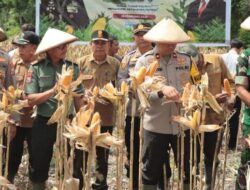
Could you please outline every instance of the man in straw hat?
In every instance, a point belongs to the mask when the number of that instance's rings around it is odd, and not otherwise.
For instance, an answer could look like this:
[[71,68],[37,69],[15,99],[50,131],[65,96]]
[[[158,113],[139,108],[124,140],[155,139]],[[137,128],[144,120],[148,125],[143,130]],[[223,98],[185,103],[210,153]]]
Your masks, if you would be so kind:
[[[32,182],[34,190],[45,190],[45,183],[48,178],[49,167],[53,152],[53,146],[56,140],[57,124],[48,125],[47,123],[49,119],[55,111],[57,107],[57,100],[54,98],[56,91],[57,73],[61,73],[63,64],[69,67],[73,67],[73,80],[77,79],[79,72],[78,66],[77,65],[65,60],[67,49],[67,45],[72,42],[78,39],[74,36],[56,29],[48,29],[45,34],[35,53],[37,55],[42,53],[46,53],[47,57],[39,62],[32,65],[28,71],[26,79],[26,87],[25,91],[27,95],[28,101],[31,106],[37,105],[37,114],[34,120],[32,128],[31,153],[31,157],[30,178]],[[78,111],[81,104],[80,97],[74,97],[74,103],[76,111]],[[82,93],[84,88],[80,85],[75,92]],[[70,114],[73,114],[73,108],[71,105]]]
[[[149,23],[139,23],[141,24],[136,24],[134,27],[134,41],[136,45],[137,48],[134,50],[125,55],[122,61],[121,66],[119,70],[118,75],[119,85],[123,81],[130,83],[129,78],[130,80],[130,73],[133,72],[136,63],[139,57],[141,57],[143,54],[152,49],[152,43],[147,41],[143,39],[143,36],[150,30],[151,26]],[[125,141],[127,152],[127,162],[125,166],[127,170],[127,175],[129,178],[130,149],[130,145],[131,121],[132,117],[135,117],[134,122],[134,138],[133,149],[134,147],[133,156],[133,189],[136,190],[138,189],[139,159],[139,149],[140,141],[139,137],[140,123],[140,115],[138,111],[134,110],[136,112],[132,114],[132,97],[137,103],[136,109],[138,109],[139,105],[139,102],[134,98],[131,92],[127,108],[127,114],[125,132]]]
[[[198,70],[201,75],[207,73],[209,85],[208,86],[208,91],[212,93],[215,97],[218,103],[223,104],[221,103],[228,105],[229,110],[233,106],[235,97],[233,95],[229,97],[227,93],[222,91],[223,89],[223,83],[224,79],[229,79],[230,82],[233,83],[233,79],[230,73],[223,60],[219,54],[203,54],[199,52],[198,48],[191,44],[188,44],[182,48],[183,51],[191,56],[197,66]],[[204,190],[213,190],[214,188],[216,173],[219,162],[218,158],[218,154],[220,150],[222,139],[222,133],[217,131],[211,132],[204,132],[204,153],[205,175],[205,183]],[[205,124],[216,124],[222,126],[225,120],[224,113],[222,112],[219,114],[214,111],[210,108],[206,108],[206,113]],[[213,172],[213,163],[216,165]],[[198,156],[198,162],[200,161]]]
[[[120,63],[117,59],[108,55],[109,39],[109,35],[106,31],[102,30],[97,30],[92,33],[90,45],[91,45],[92,53],[83,57],[79,59],[79,65],[81,73],[87,76],[87,80],[83,80],[83,84],[86,89],[86,94],[95,87],[99,87],[100,88],[104,87],[107,83],[112,82],[114,86],[117,82],[117,76],[118,70]],[[107,149],[100,147],[96,147],[97,160],[96,167],[96,180],[94,184],[91,185],[93,189],[103,190],[107,190],[108,188],[107,182],[108,162],[109,149]],[[107,102],[107,104],[96,102],[95,105],[95,111],[99,112],[101,117],[102,123],[101,132],[107,132],[112,133],[113,129],[114,121],[114,107],[111,102]]]
[[[189,71],[191,64],[190,57],[184,54],[175,51],[176,45],[179,43],[188,41],[190,39],[185,32],[172,20],[168,18],[164,18],[144,35],[144,39],[155,43],[156,47],[152,50],[144,54],[136,63],[135,70],[137,70],[141,67],[144,66],[148,67],[153,61],[157,60],[159,64],[156,74],[162,76],[166,79],[166,84],[162,86],[161,90],[156,93],[150,93],[149,98],[152,105],[145,111],[144,120],[144,130],[143,134],[144,138],[142,162],[143,162],[142,175],[143,190],[157,190],[157,183],[166,180],[161,180],[163,173],[163,168],[164,164],[168,165],[170,144],[172,148],[177,162],[177,144],[178,138],[177,136],[179,132],[177,124],[171,122],[171,115],[177,115],[179,111],[178,101],[180,101],[180,97],[183,85],[190,81]],[[189,169],[189,157],[187,153],[185,153],[185,189],[188,189]],[[171,170],[166,170],[167,178],[171,177]],[[188,150],[189,145],[186,141],[184,150]],[[160,183],[159,188],[164,190],[164,184]],[[167,100],[172,102],[166,104],[162,103]]]
[[[27,76],[28,70],[30,65],[38,62],[37,56],[34,55],[37,47],[40,41],[40,37],[33,32],[29,31],[24,32],[22,36],[12,42],[17,48],[19,57],[12,58],[12,73],[11,73],[16,85],[16,88],[19,89],[18,98],[25,99],[24,93],[23,93],[25,82]],[[31,130],[33,119],[31,118],[32,112],[32,107],[27,107],[22,110],[22,114],[18,114],[14,128],[16,131],[15,137],[11,140],[10,147],[9,163],[8,176],[8,180],[13,183],[14,178],[18,170],[19,165],[20,165],[23,153],[23,148],[24,142],[26,139],[28,146],[29,153],[31,148],[30,146],[31,140]]]
[[[241,162],[239,167],[237,176],[236,181],[236,190],[245,190],[247,181],[246,178],[249,168],[250,154],[249,142],[244,139],[249,139],[250,129],[250,89],[249,82],[250,76],[249,78],[250,69],[249,65],[250,55],[250,49],[247,49],[240,55],[238,59],[236,76],[235,78],[236,90],[240,98],[245,104],[246,105],[243,112],[243,129],[242,133],[244,138],[242,140],[244,146],[242,151],[241,158]],[[241,28],[250,31],[250,17],[249,17],[241,24]]]

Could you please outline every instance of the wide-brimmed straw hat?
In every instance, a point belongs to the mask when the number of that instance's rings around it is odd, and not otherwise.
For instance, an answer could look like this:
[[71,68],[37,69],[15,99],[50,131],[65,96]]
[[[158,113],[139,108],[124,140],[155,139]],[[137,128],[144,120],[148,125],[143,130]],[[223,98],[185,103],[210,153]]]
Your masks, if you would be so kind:
[[7,40],[7,36],[3,29],[1,27],[0,29],[0,42]]
[[182,28],[175,23],[172,19],[168,18],[164,18],[159,22],[150,30],[144,35],[144,39],[151,42],[157,42],[173,44],[179,43],[186,42],[190,40],[190,37],[186,34]]
[[68,33],[61,31],[57,29],[51,28],[49,28],[46,32],[39,45],[37,49],[35,54],[39,54],[47,51],[51,49],[61,45],[63,44],[67,44],[72,42],[78,40],[77,37],[74,36]]
[[242,26],[240,27],[246,30],[250,30],[250,16],[244,20],[241,24],[240,26]]

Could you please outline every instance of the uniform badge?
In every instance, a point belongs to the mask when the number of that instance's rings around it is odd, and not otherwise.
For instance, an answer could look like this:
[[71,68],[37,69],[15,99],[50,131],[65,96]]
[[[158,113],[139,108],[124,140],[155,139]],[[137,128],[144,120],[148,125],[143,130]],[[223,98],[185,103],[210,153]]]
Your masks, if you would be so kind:
[[27,72],[26,83],[28,83],[28,84],[32,82],[32,70],[30,70]]
[[139,24],[138,27],[138,29],[143,29],[145,27],[141,24]]
[[103,34],[102,31],[98,31],[98,38],[103,38]]
[[181,66],[184,66],[185,64],[185,59],[183,58],[177,58],[177,64]]

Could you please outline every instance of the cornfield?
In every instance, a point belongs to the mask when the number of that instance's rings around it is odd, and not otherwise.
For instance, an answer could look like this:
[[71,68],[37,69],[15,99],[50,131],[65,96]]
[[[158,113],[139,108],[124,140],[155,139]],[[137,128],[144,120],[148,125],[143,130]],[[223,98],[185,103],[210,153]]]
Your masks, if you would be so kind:
[[[85,45],[87,44],[81,45],[79,44],[75,45],[73,44],[69,46],[67,55],[67,59],[73,62],[76,62],[77,59],[81,57],[90,53],[91,53],[91,50],[90,45]],[[216,53],[220,54],[224,53],[228,51],[228,47],[202,47],[198,49],[203,53]],[[0,49],[2,49],[8,52],[9,51],[14,48],[11,43],[11,39],[0,43]],[[131,44],[130,46],[126,45],[121,45],[119,51],[118,50],[118,55],[123,56],[132,49],[133,49],[133,46]]]

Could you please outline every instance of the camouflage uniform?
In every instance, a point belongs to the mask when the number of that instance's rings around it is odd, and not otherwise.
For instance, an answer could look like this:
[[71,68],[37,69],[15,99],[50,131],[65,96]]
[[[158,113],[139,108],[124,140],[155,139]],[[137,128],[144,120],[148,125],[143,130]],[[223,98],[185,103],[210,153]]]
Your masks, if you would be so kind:
[[[246,50],[241,54],[239,58],[238,57],[237,70],[235,80],[236,85],[240,85],[244,87],[249,93],[250,91],[249,83],[250,75],[250,66],[249,68],[250,60],[249,62],[250,56],[250,50]],[[246,177],[250,159],[250,148],[245,148],[242,152],[241,157],[241,161],[240,165],[238,169],[238,173],[236,181],[236,190],[245,190],[246,188]],[[245,105],[243,113],[243,128],[242,135],[247,138],[250,133],[250,109],[249,107]]]
[[[24,143],[25,139],[27,141],[29,154],[30,154],[31,146],[31,129],[33,121],[33,118],[31,118],[32,112],[33,111],[32,107],[26,107],[21,110],[21,114],[17,114],[15,118],[15,123],[17,127],[15,136],[12,140],[10,144],[9,166],[8,173],[8,179],[12,182],[18,170],[19,165],[20,165],[23,153]],[[24,63],[23,60],[19,57],[19,53],[12,58],[12,67],[11,72],[15,82],[16,88],[20,90],[18,94],[19,98],[22,98],[22,93],[24,89],[25,82],[30,64],[34,64],[38,62],[38,59],[33,62],[29,64]],[[31,155],[29,158],[31,162]]]

